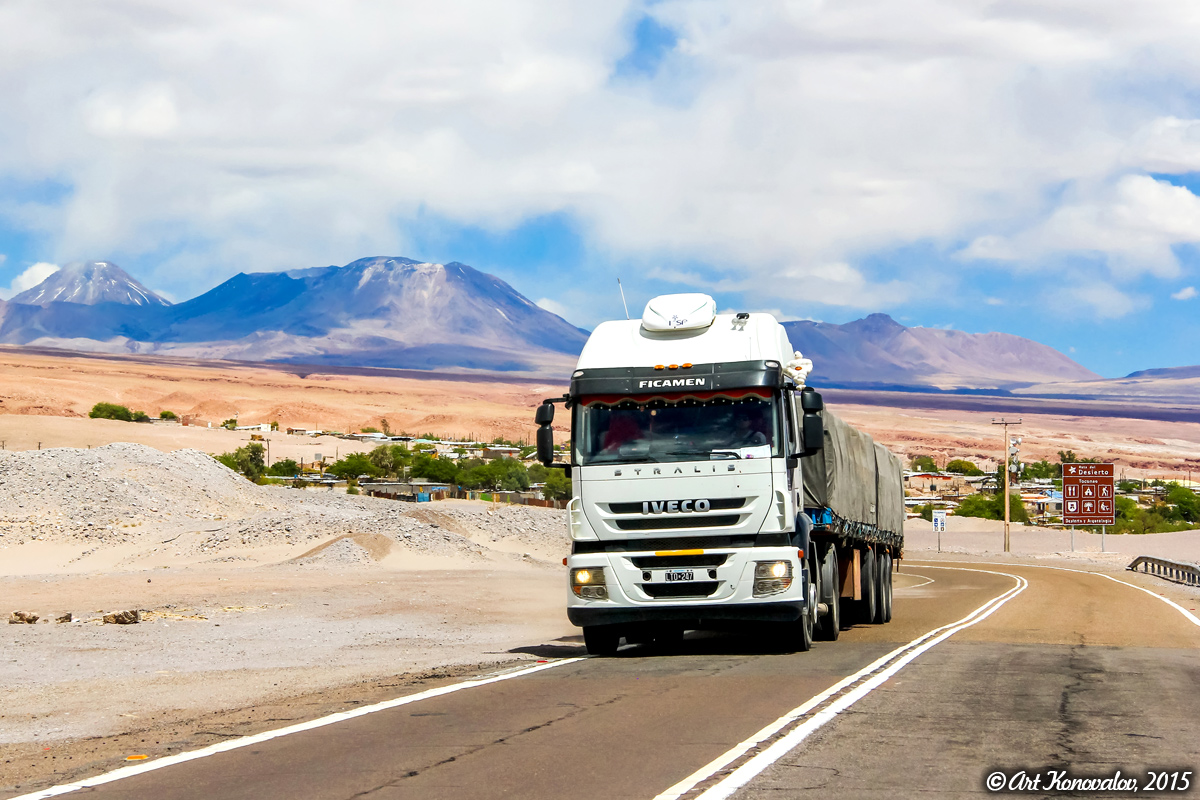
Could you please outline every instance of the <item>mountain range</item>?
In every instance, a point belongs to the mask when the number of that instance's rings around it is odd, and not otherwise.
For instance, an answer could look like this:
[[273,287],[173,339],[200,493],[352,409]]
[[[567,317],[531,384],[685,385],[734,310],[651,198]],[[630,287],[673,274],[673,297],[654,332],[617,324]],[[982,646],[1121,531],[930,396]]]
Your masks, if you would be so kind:
[[[66,267],[0,306],[0,343],[100,352],[165,354],[191,357],[303,364],[518,373],[559,378],[569,373],[588,333],[529,301],[506,282],[461,263],[432,264],[399,257],[371,257],[350,264],[268,273],[241,273],[189,301],[171,304],[110,262],[91,262]],[[1051,347],[1007,333],[978,334],[903,326],[885,314],[875,314],[846,324],[800,321],[784,323],[794,346],[815,362],[819,384],[847,388],[911,388],[980,391],[1101,381],[1100,377]]]

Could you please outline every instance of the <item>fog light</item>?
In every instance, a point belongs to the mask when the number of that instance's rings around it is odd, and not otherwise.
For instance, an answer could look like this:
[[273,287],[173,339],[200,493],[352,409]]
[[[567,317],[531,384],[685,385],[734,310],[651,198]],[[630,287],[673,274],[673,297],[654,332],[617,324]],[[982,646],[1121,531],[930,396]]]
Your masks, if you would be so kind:
[[603,567],[574,569],[571,572],[571,588],[576,595],[585,599],[607,599],[607,594],[605,574]]
[[793,574],[791,561],[772,561],[770,562],[756,562],[755,569],[753,592],[753,596],[757,597],[766,596],[783,592],[790,588]]

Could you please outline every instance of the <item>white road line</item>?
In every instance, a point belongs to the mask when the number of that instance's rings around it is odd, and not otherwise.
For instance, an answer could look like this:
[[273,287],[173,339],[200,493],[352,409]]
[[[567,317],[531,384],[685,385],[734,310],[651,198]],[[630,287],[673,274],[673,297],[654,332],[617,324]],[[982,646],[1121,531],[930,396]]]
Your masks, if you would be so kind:
[[909,586],[898,587],[905,590],[919,588],[932,583],[935,582],[934,579],[923,575],[916,574],[916,573],[907,572],[905,573],[894,573],[897,575],[905,575],[925,578],[925,582]]
[[148,772],[260,743],[285,736],[314,729],[423,700],[519,677],[584,660],[580,657],[559,660],[489,677],[470,680],[398,698],[274,730],[223,742],[204,748],[120,768],[101,775],[15,797],[9,800],[39,800],[105,784]]
[[[1012,578],[1016,583],[1014,587],[989,601],[958,621],[932,630],[883,656],[857,672],[845,678],[768,725],[680,782],[656,796],[653,800],[676,800],[721,771],[813,710],[832,698],[837,698],[832,704],[749,760],[699,796],[698,800],[714,800],[727,797],[799,744],[806,737],[858,701],[893,675],[914,658],[960,630],[978,623],[1024,589],[1029,583],[1019,576],[998,572],[950,567],[957,571],[979,572]],[[851,690],[860,681],[864,682]]]
[[[1200,626],[1200,619],[1173,601],[1159,594],[1140,586],[1120,580],[1104,573],[1099,572],[1046,565],[1007,564],[999,562],[946,562],[950,563],[963,563],[980,564],[1013,567],[1047,569],[1070,572],[1101,577],[1143,592],[1165,603],[1178,611],[1193,624]],[[935,565],[914,565],[923,568]]]

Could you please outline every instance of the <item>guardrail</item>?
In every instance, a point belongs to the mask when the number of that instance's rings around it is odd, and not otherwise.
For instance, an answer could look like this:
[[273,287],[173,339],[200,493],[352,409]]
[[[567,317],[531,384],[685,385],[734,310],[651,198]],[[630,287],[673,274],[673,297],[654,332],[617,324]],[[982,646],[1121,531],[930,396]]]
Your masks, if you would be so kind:
[[1181,562],[1145,556],[1139,556],[1126,568],[1131,571],[1139,571],[1150,574],[1175,582],[1193,586],[1200,586],[1200,565],[1187,562]]

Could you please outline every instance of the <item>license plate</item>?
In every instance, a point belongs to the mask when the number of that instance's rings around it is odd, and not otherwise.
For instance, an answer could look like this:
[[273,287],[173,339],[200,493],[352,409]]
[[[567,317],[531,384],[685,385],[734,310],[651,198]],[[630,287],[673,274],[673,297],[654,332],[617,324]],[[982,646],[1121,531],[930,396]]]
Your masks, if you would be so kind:
[[694,570],[670,570],[665,572],[664,577],[667,582],[686,581],[695,581]]

